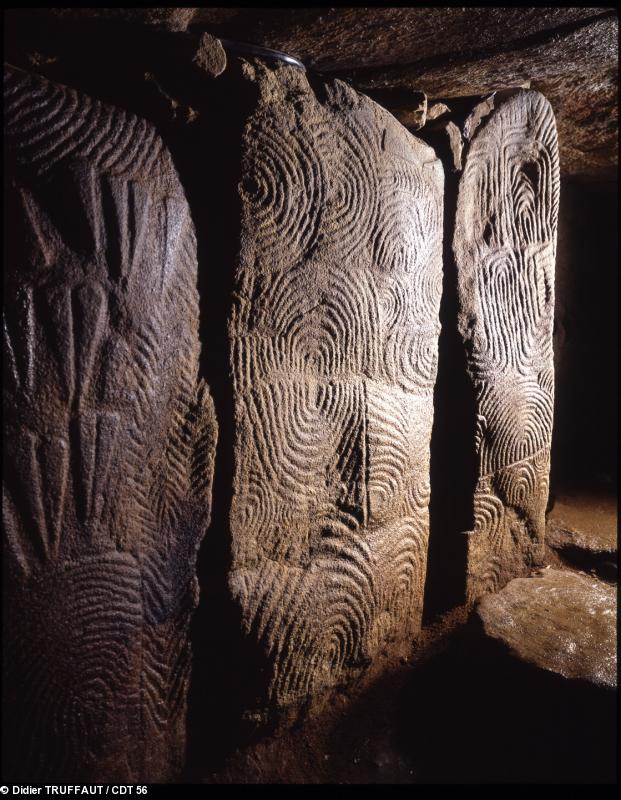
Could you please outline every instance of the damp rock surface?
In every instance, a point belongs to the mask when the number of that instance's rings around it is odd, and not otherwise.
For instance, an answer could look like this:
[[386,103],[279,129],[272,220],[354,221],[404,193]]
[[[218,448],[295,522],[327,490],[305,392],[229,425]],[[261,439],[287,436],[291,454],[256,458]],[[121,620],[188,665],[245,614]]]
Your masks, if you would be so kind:
[[549,559],[552,565],[559,563],[583,571],[591,573],[604,580],[615,583],[617,578],[616,544],[600,530],[587,532],[575,529],[561,521],[555,520],[549,520],[546,527],[546,542]]
[[569,679],[586,681],[601,687],[616,688],[617,683],[616,634],[616,601],[614,588],[594,578],[575,572],[547,569],[532,577],[514,579],[501,592],[484,597],[477,607],[476,612],[482,623],[486,635],[504,645],[516,658]]
[[583,492],[577,495],[563,495],[555,497],[554,505],[546,521],[546,537],[547,555],[552,566],[562,565],[595,575],[604,580],[615,583],[617,578],[617,524],[616,499],[612,496]]
[[574,545],[593,552],[614,554],[617,550],[617,502],[614,494],[606,494],[583,491],[579,493],[562,493],[556,496],[548,518],[546,538],[549,545],[556,548],[568,545]]
[[551,520],[547,523],[546,532],[546,542],[556,550],[561,552],[573,546],[594,554],[601,554],[606,553],[612,556],[617,550],[616,543],[606,533],[597,529],[587,532],[576,529],[560,520]]

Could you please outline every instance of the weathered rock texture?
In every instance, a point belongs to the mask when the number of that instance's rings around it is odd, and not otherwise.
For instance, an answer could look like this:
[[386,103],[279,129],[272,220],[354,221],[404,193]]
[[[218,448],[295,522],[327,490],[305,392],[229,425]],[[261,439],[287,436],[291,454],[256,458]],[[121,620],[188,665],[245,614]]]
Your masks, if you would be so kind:
[[607,554],[613,558],[617,551],[616,536],[610,536],[600,530],[596,526],[587,531],[578,530],[557,519],[552,519],[547,522],[546,533],[546,542],[553,548],[561,553],[574,548],[590,553],[595,556]]
[[235,398],[235,469],[231,521],[233,560],[229,586],[241,609],[244,629],[266,658],[267,700],[278,706],[309,698],[319,688],[337,683],[349,670],[365,666],[386,640],[414,636],[420,627],[428,533],[429,451],[441,287],[442,167],[431,149],[413,137],[384,110],[338,81],[320,85],[315,94],[303,73],[289,66],[271,71],[259,64],[246,66],[246,79],[257,86],[259,98],[244,132],[241,244],[229,331]]
[[545,514],[549,484],[549,461],[553,408],[553,366],[552,343],[555,256],[559,185],[557,144],[554,118],[548,102],[537,92],[524,91],[506,100],[484,123],[471,142],[460,183],[453,246],[458,272],[460,305],[459,328],[465,342],[469,371],[476,395],[478,478],[474,499],[474,528],[469,536],[467,595],[471,601],[541,562],[544,552]]
[[[427,40],[423,43],[418,35],[402,39],[416,46],[409,63],[356,69],[346,74],[360,91],[382,89],[423,91],[431,100],[444,99],[451,107],[451,100],[526,85],[544,94],[555,110],[563,175],[601,175],[616,173],[618,160],[618,12],[614,9],[437,8],[433,9],[408,9],[409,13],[422,18],[418,23]],[[403,9],[389,9],[401,18],[397,30],[408,32]],[[394,50],[388,46],[383,52],[392,59]]]
[[216,427],[209,389],[198,381],[198,315],[195,238],[188,207],[169,155],[155,130],[145,121],[76,92],[12,68],[5,68],[8,246],[5,255],[3,329],[5,463],[4,468],[4,712],[5,774],[43,780],[124,781],[171,779],[183,763],[185,743],[185,707],[190,654],[187,630],[198,592],[194,572],[197,547],[208,523]]
[[[16,24],[23,20],[27,40],[37,27],[41,29],[31,54],[48,55],[59,61],[71,60],[70,51],[90,38],[80,68],[92,58],[94,66],[109,70],[112,60],[140,53],[140,31],[176,33],[171,38],[205,29],[215,36],[276,49],[298,57],[307,67],[336,78],[350,79],[357,90],[368,93],[378,90],[395,95],[397,103],[379,101],[407,124],[418,103],[403,110],[401,97],[423,91],[430,102],[462,98],[507,88],[527,86],[544,94],[555,109],[563,175],[616,176],[618,160],[618,11],[613,8],[368,7],[342,8],[186,8],[116,9],[94,8],[43,9],[9,9],[6,13],[11,32],[6,41],[12,63],[18,63],[17,54],[22,46]],[[67,30],[66,40],[60,44],[49,27],[56,20]],[[131,30],[134,44],[119,46],[119,29]],[[179,59],[173,57],[169,74],[176,72]]]
[[568,679],[586,681],[605,688],[616,688],[617,680],[616,636],[616,593],[614,588],[596,579],[574,572],[546,569],[537,576],[512,580],[500,593],[484,597],[477,608],[477,613],[482,622],[486,635],[500,642],[514,657],[545,670],[557,673]]
[[568,565],[584,572],[590,572],[605,580],[616,583],[617,579],[618,546],[617,535],[617,506],[616,497],[583,492],[577,495],[563,495],[554,497],[554,504],[546,519],[546,552],[550,562],[562,566]]

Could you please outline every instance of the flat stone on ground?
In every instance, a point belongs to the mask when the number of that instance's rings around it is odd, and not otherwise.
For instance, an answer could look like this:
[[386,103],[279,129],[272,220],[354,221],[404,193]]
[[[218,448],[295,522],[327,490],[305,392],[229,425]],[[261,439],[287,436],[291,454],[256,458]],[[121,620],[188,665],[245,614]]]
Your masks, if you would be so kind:
[[607,688],[617,688],[616,632],[616,601],[614,588],[596,579],[574,572],[546,569],[532,577],[513,579],[502,591],[483,597],[476,610],[486,635],[505,645],[516,658],[571,679],[579,679]]

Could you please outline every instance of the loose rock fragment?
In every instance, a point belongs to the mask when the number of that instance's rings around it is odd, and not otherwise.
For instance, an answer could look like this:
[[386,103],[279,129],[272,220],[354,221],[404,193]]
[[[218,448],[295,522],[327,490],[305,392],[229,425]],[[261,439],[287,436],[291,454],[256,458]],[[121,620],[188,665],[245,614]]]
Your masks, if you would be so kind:
[[471,140],[482,119],[491,113],[494,108],[494,101],[495,93],[492,93],[476,105],[465,121],[462,129],[464,139]]
[[202,33],[200,39],[199,44],[194,57],[193,63],[210,77],[216,77],[222,73],[226,67],[227,59],[225,50],[220,40],[206,33]]
[[445,104],[441,102],[437,102],[432,104],[428,109],[426,117],[426,122],[432,121],[445,114],[450,112],[450,108]]
[[454,122],[449,121],[444,125],[444,129],[448,137],[453,160],[453,171],[459,171],[462,167],[462,158],[463,142],[460,130]]

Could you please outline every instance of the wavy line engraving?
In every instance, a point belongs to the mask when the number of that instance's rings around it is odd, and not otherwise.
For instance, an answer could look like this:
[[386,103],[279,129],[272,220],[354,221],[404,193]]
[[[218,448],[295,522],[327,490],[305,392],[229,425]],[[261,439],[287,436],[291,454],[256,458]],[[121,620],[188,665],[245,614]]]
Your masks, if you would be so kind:
[[469,540],[468,597],[473,602],[484,592],[494,591],[542,559],[554,397],[552,339],[554,296],[554,278],[559,186],[558,150],[554,117],[548,102],[539,93],[525,90],[506,100],[479,130],[471,143],[460,184],[456,228],[453,246],[458,267],[460,302],[459,326],[466,346],[469,371],[476,391],[478,415],[476,445],[479,458],[479,480],[474,499],[475,526]]
[[[245,633],[267,660],[264,694],[257,702],[268,709],[296,703],[364,668],[387,642],[416,635],[420,625],[428,530],[429,443],[437,353],[438,316],[441,286],[442,170],[432,151],[413,137],[378,106],[337,81],[325,85],[319,98],[296,70],[274,70],[256,64],[246,74],[258,87],[258,102],[244,133],[241,252],[236,271],[235,301],[229,317],[230,355],[235,397],[235,469],[231,515],[232,561],[228,585],[241,613]],[[394,132],[389,147],[381,149],[387,127]]]
[[3,324],[6,381],[4,550],[10,610],[5,648],[7,667],[5,723],[20,731],[8,746],[7,770],[20,777],[39,775],[64,780],[129,782],[172,779],[183,764],[189,660],[188,624],[197,599],[195,572],[196,551],[209,521],[216,428],[215,415],[207,387],[198,382],[198,313],[196,243],[187,203],[167,151],[151,124],[78,93],[9,67],[5,69],[6,130],[9,202],[18,224],[9,237]]

